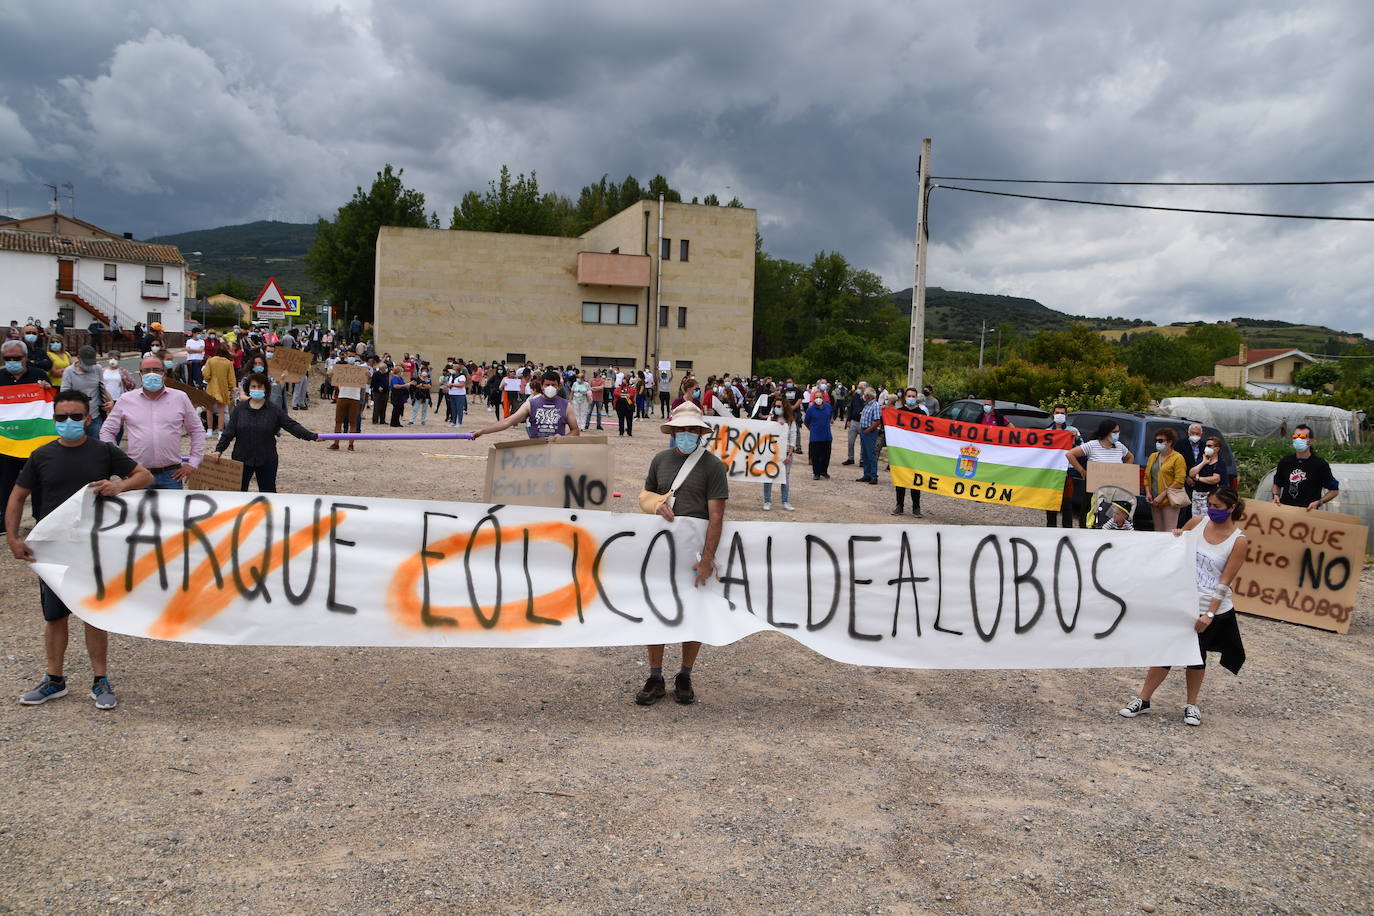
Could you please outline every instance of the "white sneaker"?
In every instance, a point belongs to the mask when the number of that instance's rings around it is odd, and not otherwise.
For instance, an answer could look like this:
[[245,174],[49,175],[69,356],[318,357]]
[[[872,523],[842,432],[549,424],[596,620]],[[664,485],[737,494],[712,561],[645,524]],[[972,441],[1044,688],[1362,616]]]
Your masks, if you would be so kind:
[[772,502],[764,502],[762,507],[764,511],[772,511]]
[[1201,716],[1199,707],[1188,703],[1184,708],[1183,720],[1186,725],[1193,726],[1201,726]]
[[782,503],[782,508],[787,511],[791,512],[796,511],[795,507],[789,502]]

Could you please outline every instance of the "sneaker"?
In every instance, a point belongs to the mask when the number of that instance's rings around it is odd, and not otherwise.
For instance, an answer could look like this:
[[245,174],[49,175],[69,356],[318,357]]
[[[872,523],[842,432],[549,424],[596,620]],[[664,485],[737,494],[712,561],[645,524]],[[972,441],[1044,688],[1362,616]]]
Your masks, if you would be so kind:
[[846,459],[845,461],[841,462],[842,466],[850,466],[855,464],[854,459]]
[[1201,726],[1201,716],[1199,707],[1188,703],[1184,708],[1183,720],[1186,725],[1193,726]]
[[918,518],[923,518],[922,512],[918,509],[913,508],[912,513],[913,517]]
[[685,705],[694,704],[696,700],[691,681],[691,676],[687,673],[681,672],[675,676],[674,698],[677,703]]
[[39,705],[51,699],[59,698],[67,695],[68,689],[65,680],[60,682],[54,680],[47,674],[37,687],[21,696],[18,701],[24,705]]
[[792,512],[796,511],[795,507],[789,502],[782,503],[782,508],[786,511]]
[[764,502],[762,506],[763,511],[772,511],[772,502]]
[[1150,709],[1150,702],[1142,700],[1138,697],[1133,697],[1126,706],[1119,710],[1119,715],[1128,718],[1133,718],[1148,713]]
[[892,510],[890,514],[893,516],[902,516],[906,513],[902,507],[897,507]]
[[651,675],[646,681],[643,688],[636,694],[634,700],[637,705],[646,706],[652,705],[665,696],[666,692],[664,677]]
[[96,680],[91,692],[91,697],[94,701],[97,709],[106,710],[115,708],[118,702],[110,683],[108,677],[101,677]]
[[856,483],[857,482],[867,483],[869,479],[866,475],[856,479]]

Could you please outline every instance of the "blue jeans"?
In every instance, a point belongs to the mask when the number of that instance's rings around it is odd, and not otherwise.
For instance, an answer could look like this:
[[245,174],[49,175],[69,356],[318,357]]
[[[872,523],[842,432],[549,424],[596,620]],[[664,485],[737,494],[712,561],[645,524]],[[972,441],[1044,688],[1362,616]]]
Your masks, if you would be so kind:
[[592,401],[587,410],[586,416],[583,421],[582,428],[590,428],[591,414],[595,413],[598,428],[602,425],[603,409],[603,401]]
[[154,481],[150,489],[184,489],[184,481],[172,479],[176,469],[170,470],[160,471],[153,474]]
[[877,480],[877,443],[878,433],[861,431],[860,435],[862,472],[865,477],[873,480]]
[[409,422],[413,424],[418,416],[421,423],[423,424],[427,422],[427,415],[429,403],[427,398],[420,397],[416,397],[412,402],[410,418]]
[[451,421],[457,425],[461,425],[463,421],[464,416],[468,409],[466,395],[450,394],[448,396],[450,407]]
[[[766,505],[772,502],[772,483],[763,483],[763,500]],[[781,500],[785,504],[790,502],[789,495],[789,483],[781,483]]]

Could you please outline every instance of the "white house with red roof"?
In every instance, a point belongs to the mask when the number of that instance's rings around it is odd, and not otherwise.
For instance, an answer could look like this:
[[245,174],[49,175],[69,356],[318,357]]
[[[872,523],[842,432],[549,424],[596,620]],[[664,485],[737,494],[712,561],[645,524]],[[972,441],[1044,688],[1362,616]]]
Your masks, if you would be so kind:
[[14,320],[24,323],[30,317],[45,325],[60,316],[68,327],[85,329],[96,319],[107,329],[115,318],[123,330],[131,330],[136,323],[160,322],[167,332],[181,332],[186,328],[183,297],[187,292],[187,264],[176,246],[137,242],[128,234],[121,237],[81,220],[55,213],[0,223],[0,327]]
[[1227,357],[1214,365],[1214,375],[1217,383],[1227,387],[1242,389],[1253,395],[1260,396],[1270,392],[1295,392],[1299,389],[1294,380],[1294,373],[1299,369],[1317,362],[1316,358],[1296,348],[1264,349],[1251,350],[1242,342],[1237,356]]

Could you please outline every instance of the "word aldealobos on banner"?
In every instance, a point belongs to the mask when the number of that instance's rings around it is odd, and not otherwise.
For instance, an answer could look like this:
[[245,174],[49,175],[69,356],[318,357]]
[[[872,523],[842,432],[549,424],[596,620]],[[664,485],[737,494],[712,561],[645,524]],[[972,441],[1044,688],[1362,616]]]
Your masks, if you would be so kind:
[[941,668],[1127,667],[1198,662],[1193,559],[1184,541],[1164,535],[1030,528],[752,523],[726,524],[716,558],[719,579],[695,588],[693,566],[703,545],[705,521],[585,510],[327,496],[150,490],[104,499],[86,489],[47,516],[30,534],[37,571],[79,617],[105,629],[142,637],[222,644],[545,647],[607,646],[698,640],[720,645],[766,630],[782,633],[831,658],[855,664]]

